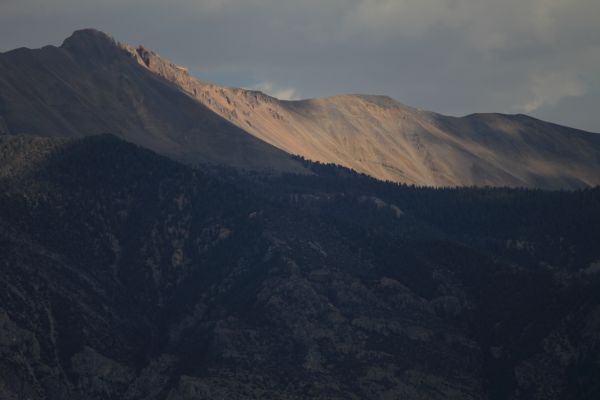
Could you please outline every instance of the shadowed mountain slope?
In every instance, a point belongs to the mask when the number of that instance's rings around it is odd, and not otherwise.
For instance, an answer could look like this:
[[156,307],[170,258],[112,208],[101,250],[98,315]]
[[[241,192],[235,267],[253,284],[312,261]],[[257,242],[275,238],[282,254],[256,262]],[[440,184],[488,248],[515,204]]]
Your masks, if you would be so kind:
[[313,175],[244,174],[219,167],[199,171],[107,135],[74,139],[0,136],[0,398],[8,400],[110,399],[185,400],[214,399],[426,399],[597,400],[600,393],[600,283],[600,188],[568,193],[497,189],[419,189],[382,182],[335,167],[307,164]]
[[172,84],[139,65],[125,46],[120,44],[104,33],[92,30],[84,30],[76,32],[59,47],[49,46],[37,50],[19,49],[0,54],[0,133],[54,136],[79,136],[110,133],[176,159],[192,163],[200,162],[217,163],[251,169],[271,169],[277,171],[302,172],[302,167],[282,151],[250,135],[197,102]]

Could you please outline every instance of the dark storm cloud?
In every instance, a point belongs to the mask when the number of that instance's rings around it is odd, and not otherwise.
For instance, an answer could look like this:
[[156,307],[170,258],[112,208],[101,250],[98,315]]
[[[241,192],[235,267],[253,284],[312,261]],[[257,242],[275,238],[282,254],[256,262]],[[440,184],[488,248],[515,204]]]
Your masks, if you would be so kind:
[[134,44],[142,43],[181,64],[189,66],[196,75],[232,85],[256,87],[282,97],[308,97],[350,92],[387,94],[411,105],[451,114],[490,111],[513,113],[524,112],[552,121],[600,132],[600,2],[596,0],[311,0],[175,0],[171,1],[113,0],[104,1],[66,0],[0,0],[0,51],[22,46],[37,47],[49,43],[57,44],[78,27],[95,27],[110,33],[120,40]]

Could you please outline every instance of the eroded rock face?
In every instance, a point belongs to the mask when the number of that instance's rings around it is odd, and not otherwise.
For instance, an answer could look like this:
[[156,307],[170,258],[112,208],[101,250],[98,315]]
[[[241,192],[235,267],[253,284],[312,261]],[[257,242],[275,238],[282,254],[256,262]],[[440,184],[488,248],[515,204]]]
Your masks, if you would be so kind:
[[71,366],[73,373],[76,377],[79,386],[78,391],[91,398],[109,398],[123,392],[131,383],[135,376],[135,371],[112,360],[98,353],[90,347],[84,346],[81,352],[75,354],[71,359]]
[[[269,398],[274,399],[465,399],[596,398],[599,349],[599,281],[586,270],[600,258],[596,244],[600,222],[599,191],[552,193],[498,190],[425,190],[387,184],[332,167],[312,166],[314,174],[297,176],[243,175],[228,169],[197,170],[177,163],[107,135],[77,140],[18,137],[0,137],[0,399],[145,399],[168,400]],[[519,221],[518,230],[507,223],[512,218]],[[509,241],[528,246],[506,246]]]

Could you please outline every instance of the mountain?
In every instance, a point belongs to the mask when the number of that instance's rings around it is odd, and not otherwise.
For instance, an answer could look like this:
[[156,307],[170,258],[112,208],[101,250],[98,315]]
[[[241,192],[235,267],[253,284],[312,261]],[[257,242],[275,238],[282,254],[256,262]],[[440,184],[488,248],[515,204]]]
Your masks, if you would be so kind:
[[162,58],[152,51],[140,46],[132,51],[139,63],[179,87],[216,113],[255,136],[291,154],[297,154],[311,160],[342,165],[380,179],[425,186],[498,186],[556,188],[576,188],[600,184],[600,135],[552,124],[523,115],[474,114],[459,119],[408,107],[386,96],[348,95],[297,101],[282,101],[259,92],[219,86],[195,79],[184,69]]
[[182,67],[162,58],[143,46],[133,47],[116,41],[107,35],[94,30],[76,31],[60,48],[48,46],[38,50],[17,49],[0,55],[0,133],[77,136],[110,133],[178,160],[226,165],[250,169],[306,173],[289,154],[320,162],[338,164],[380,179],[425,186],[499,186],[572,189],[600,184],[600,135],[547,123],[522,115],[476,114],[461,118],[450,117],[415,109],[384,96],[346,95],[299,101],[281,101],[260,92],[219,86],[195,79]]
[[38,50],[20,49],[0,54],[0,133],[75,137],[106,133],[111,133],[175,159],[193,163],[201,162],[218,163],[251,169],[302,172],[302,166],[284,152],[253,137],[203,106],[169,82],[139,66],[126,47],[102,32],[91,30],[76,31],[60,47],[48,46]]
[[488,188],[428,189],[382,182],[340,167],[303,162],[310,174],[249,173],[219,166],[196,168],[181,164],[108,134],[74,139],[7,135],[0,140],[0,399],[148,399],[165,400],[220,399],[596,399],[600,396],[600,209],[600,188],[566,192]]
[[[593,400],[600,398],[600,136],[517,115],[481,114],[458,118],[417,110],[382,96],[351,95],[285,102],[255,91],[222,87],[195,79],[186,70],[145,48],[126,45],[97,30],[77,31],[60,46],[0,53],[0,400],[47,400],[354,399]],[[522,186],[531,188],[460,187],[456,186]],[[539,188],[568,188],[572,191],[546,191]]]

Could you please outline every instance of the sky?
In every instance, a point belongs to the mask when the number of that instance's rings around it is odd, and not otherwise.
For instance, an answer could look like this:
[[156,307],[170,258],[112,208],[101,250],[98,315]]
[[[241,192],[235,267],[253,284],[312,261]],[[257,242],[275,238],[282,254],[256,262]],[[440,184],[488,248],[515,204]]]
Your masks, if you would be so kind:
[[0,0],[0,52],[23,46],[33,48],[49,44],[58,45],[76,29],[95,28],[110,34],[120,41],[135,45],[142,44],[181,65],[187,66],[194,76],[225,85],[259,89],[282,99],[317,97],[345,93],[387,94],[410,106],[457,116],[480,112],[525,113],[545,120],[600,133],[600,0],[94,0]]

